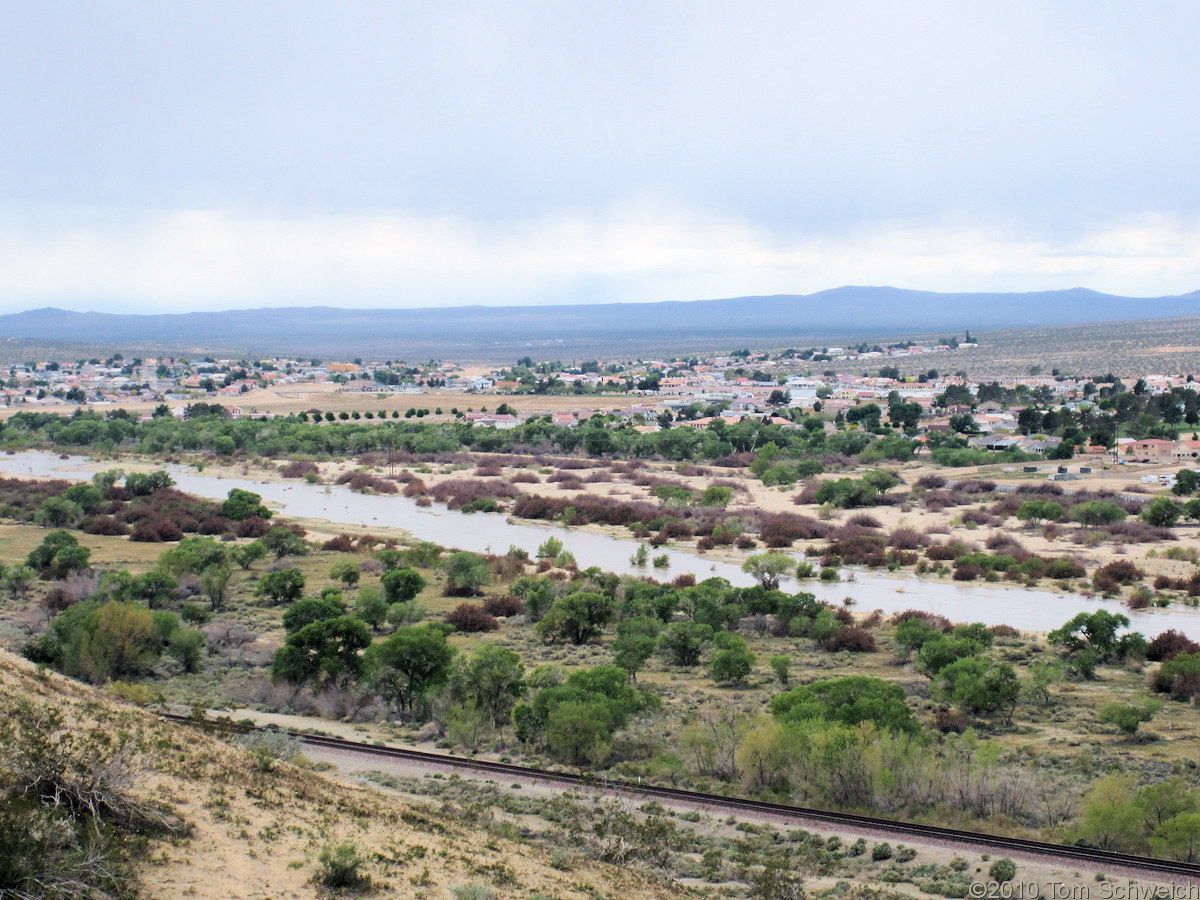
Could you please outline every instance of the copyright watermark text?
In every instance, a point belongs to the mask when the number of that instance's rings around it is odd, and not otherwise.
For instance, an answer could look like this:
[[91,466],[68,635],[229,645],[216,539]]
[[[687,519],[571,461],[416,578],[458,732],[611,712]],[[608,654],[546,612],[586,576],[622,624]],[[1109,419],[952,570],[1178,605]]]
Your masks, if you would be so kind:
[[967,895],[975,900],[1200,900],[1200,884],[1166,886],[1131,882],[1105,881],[1092,885],[1081,885],[1062,882],[1023,882],[1014,880],[1006,882],[986,881],[972,882]]

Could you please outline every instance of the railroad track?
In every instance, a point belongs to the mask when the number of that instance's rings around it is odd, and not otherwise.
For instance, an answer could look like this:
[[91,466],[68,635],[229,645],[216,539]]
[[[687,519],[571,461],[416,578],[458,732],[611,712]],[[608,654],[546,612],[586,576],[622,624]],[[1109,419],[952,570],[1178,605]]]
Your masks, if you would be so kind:
[[161,713],[161,719],[212,729],[239,732],[279,732],[295,738],[312,747],[508,777],[663,800],[722,810],[806,820],[839,829],[860,829],[927,842],[940,841],[968,844],[987,853],[999,851],[1037,857],[1076,861],[1163,876],[1175,876],[1200,884],[1200,864],[1003,836],[781,804],[611,779],[601,780],[584,775],[363,742],[268,727],[254,726]]

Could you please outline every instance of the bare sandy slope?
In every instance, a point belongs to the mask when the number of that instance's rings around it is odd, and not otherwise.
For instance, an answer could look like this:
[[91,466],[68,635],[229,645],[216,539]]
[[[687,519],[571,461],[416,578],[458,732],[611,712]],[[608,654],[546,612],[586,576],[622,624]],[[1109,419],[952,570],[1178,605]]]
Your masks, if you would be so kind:
[[453,887],[466,884],[490,884],[497,898],[524,898],[538,892],[561,898],[620,896],[631,899],[679,897],[682,891],[651,874],[583,861],[566,874],[551,867],[540,850],[462,824],[427,804],[333,780],[312,771],[277,762],[267,772],[248,753],[114,700],[107,694],[37,668],[0,651],[0,713],[7,715],[20,699],[57,706],[73,726],[131,730],[145,739],[143,754],[133,763],[142,770],[133,790],[142,799],[169,805],[191,829],[189,838],[153,841],[141,870],[140,895],[150,898],[187,897],[216,900],[230,898],[319,897],[313,878],[323,846],[353,840],[369,859],[366,867],[384,896],[449,898]]

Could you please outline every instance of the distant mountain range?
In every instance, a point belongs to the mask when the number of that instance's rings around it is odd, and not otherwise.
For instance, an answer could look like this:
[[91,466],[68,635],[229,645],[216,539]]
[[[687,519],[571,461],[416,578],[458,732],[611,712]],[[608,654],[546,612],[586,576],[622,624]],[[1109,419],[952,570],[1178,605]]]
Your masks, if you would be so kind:
[[515,307],[476,306],[430,309],[344,309],[328,307],[271,308],[150,315],[79,312],[45,308],[0,316],[0,341],[17,337],[26,341],[171,349],[220,349],[242,353],[407,358],[505,359],[533,350],[542,358],[571,358],[617,352],[791,345],[913,335],[1013,328],[1200,315],[1200,291],[1176,296],[1141,298],[1108,295],[1085,289],[1023,293],[940,293],[884,287],[843,287],[808,295],[755,296],[699,301]]

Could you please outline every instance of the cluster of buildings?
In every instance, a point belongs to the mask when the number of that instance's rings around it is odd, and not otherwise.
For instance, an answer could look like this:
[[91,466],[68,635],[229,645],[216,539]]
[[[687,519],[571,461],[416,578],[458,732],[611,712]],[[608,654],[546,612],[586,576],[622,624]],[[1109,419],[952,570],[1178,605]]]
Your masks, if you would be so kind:
[[[571,411],[526,411],[519,415],[502,401],[480,403],[480,411],[457,414],[481,425],[511,428],[530,415],[549,415],[555,425],[570,426],[589,418],[597,408],[648,431],[662,427],[705,428],[718,418],[733,424],[745,416],[766,417],[784,426],[793,424],[793,409],[818,414],[827,419],[855,418],[853,411],[874,403],[886,415],[889,407],[901,402],[920,432],[952,429],[954,416],[971,415],[974,446],[996,450],[1012,448],[1030,452],[1053,450],[1058,438],[1022,436],[1019,419],[1022,407],[1084,409],[1114,384],[1057,376],[1009,376],[982,380],[930,371],[916,380],[901,379],[893,368],[882,367],[877,375],[814,374],[806,359],[813,355],[742,353],[691,360],[655,360],[605,367],[539,366],[537,376],[527,367],[468,373],[454,363],[433,362],[418,367],[403,363],[369,364],[280,358],[254,361],[168,358],[88,360],[68,364],[51,362],[10,366],[0,386],[0,404],[10,407],[43,408],[114,405],[133,399],[168,404],[180,415],[184,404],[199,401],[220,403],[237,415],[260,389],[326,382],[336,383],[338,390],[377,394],[418,394],[451,391],[497,397],[546,392],[579,396]],[[1157,462],[1200,458],[1200,442],[1120,439],[1116,453],[1120,459]],[[851,359],[904,355],[969,348],[971,344],[858,349],[826,348],[822,353]],[[1148,374],[1139,380],[1138,390],[1153,397],[1185,383],[1184,379]],[[640,394],[639,403],[617,406],[605,402],[607,392]]]

